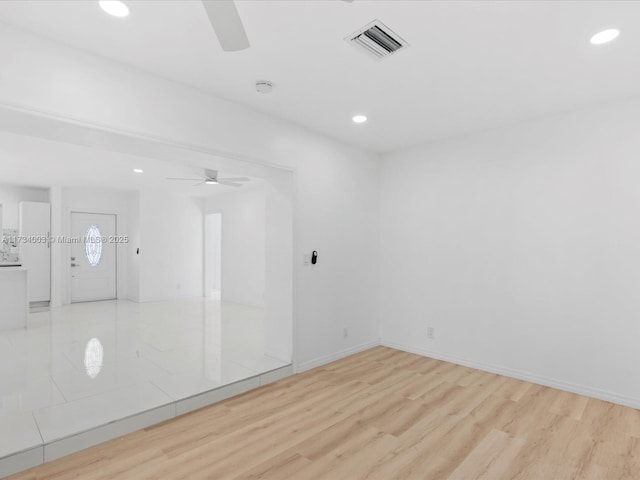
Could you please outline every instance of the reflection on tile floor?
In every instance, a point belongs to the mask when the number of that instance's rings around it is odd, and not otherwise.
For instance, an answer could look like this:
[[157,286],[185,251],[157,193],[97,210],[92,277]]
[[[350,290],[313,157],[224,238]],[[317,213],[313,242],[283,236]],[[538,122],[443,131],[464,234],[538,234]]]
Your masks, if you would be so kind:
[[191,299],[167,302],[143,303],[116,301],[76,304],[31,313],[27,329],[0,331],[0,458],[14,453],[209,390],[287,365],[287,363],[264,355],[262,323],[263,309],[207,299]]

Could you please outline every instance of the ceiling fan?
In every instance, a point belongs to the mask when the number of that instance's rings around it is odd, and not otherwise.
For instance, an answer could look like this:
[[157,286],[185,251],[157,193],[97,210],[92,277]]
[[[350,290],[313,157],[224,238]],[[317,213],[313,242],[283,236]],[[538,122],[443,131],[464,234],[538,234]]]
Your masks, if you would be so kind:
[[205,9],[211,24],[223,50],[228,52],[244,50],[250,46],[248,38],[236,6],[234,0],[202,0]]
[[197,181],[197,183],[192,186],[197,186],[205,184],[210,185],[215,185],[217,184],[235,187],[240,187],[244,184],[240,182],[247,182],[251,180],[247,177],[218,178],[218,171],[216,170],[205,168],[204,171],[204,175],[198,178],[190,178],[168,177],[166,178],[169,180]]

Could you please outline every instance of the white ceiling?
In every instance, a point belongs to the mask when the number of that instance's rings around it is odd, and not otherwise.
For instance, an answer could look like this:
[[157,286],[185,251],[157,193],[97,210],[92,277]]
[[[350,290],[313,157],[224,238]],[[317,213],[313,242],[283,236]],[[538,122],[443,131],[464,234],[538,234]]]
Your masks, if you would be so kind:
[[[356,145],[382,153],[439,138],[492,127],[623,96],[640,94],[640,1],[444,1],[356,0],[351,3],[337,0],[237,1],[252,47],[248,51],[222,53],[199,0],[128,0],[132,15],[123,20],[105,15],[94,0],[0,1],[0,19],[76,47],[96,53],[292,121]],[[374,19],[381,20],[410,43],[410,48],[378,63],[344,42],[343,38]],[[594,47],[587,41],[593,33],[610,26],[618,26],[623,34],[612,44]],[[253,83],[261,78],[273,81],[276,87],[271,95],[256,94]],[[370,116],[365,125],[353,125],[350,119],[357,112]]]
[[[196,185],[197,181],[170,181],[165,177],[176,177],[197,178],[204,171],[198,166],[191,166],[140,156],[109,151],[4,132],[0,132],[0,161],[2,165],[2,173],[0,181],[4,184],[38,187],[62,186],[67,187],[106,188],[130,191],[149,190],[160,190],[167,193],[197,197],[202,197],[235,191],[263,183],[262,179],[253,177],[244,187],[233,187],[221,185]],[[239,175],[226,171],[219,171],[220,178]],[[134,173],[133,168],[143,169],[143,174]]]

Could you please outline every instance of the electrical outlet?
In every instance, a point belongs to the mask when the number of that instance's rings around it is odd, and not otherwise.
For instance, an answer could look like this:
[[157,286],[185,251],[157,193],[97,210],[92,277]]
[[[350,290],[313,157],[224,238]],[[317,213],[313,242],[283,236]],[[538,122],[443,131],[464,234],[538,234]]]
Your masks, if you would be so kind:
[[343,330],[343,337],[346,338],[348,337],[348,328],[345,327]]
[[433,327],[428,327],[427,330],[427,338],[433,340],[435,337],[435,331]]

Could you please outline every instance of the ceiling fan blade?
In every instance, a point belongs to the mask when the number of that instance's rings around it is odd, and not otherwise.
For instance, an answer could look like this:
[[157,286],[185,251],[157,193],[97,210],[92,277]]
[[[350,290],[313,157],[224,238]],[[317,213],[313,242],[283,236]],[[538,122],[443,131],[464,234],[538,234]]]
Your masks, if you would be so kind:
[[193,187],[202,185],[206,183],[206,181],[200,181],[197,183],[192,185]]
[[223,50],[228,52],[244,50],[250,46],[249,41],[247,36],[236,6],[234,0],[202,0],[204,6],[212,26]]
[[219,179],[219,180],[235,182],[246,182],[250,181],[250,178],[246,177],[224,177],[226,178]]
[[205,168],[204,171],[205,177],[208,179],[217,179],[218,173],[218,171],[213,169]]
[[170,177],[166,177],[166,179],[171,180],[177,180],[196,181],[203,181],[203,179],[201,178],[186,178]]
[[242,185],[244,184],[232,182],[224,180],[218,180],[218,184],[229,186],[238,187],[244,186]]

